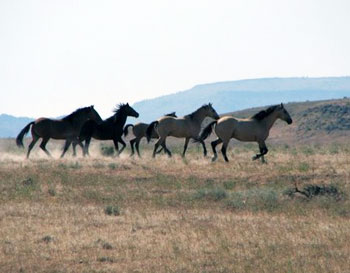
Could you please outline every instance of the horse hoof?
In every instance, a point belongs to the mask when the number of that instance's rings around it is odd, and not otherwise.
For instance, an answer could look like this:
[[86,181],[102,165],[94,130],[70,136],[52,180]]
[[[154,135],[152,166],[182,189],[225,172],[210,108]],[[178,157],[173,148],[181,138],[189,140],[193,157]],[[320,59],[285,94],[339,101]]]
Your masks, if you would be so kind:
[[214,162],[216,161],[217,157],[213,157],[211,161]]
[[253,156],[252,159],[254,161],[258,159],[258,157],[257,156]]

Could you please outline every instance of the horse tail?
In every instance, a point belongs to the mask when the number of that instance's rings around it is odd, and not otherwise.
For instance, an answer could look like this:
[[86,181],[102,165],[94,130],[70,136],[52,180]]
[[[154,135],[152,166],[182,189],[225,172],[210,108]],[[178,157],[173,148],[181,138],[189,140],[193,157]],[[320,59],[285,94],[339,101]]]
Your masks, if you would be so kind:
[[128,134],[128,127],[132,127],[133,129],[134,125],[132,124],[128,124],[124,127],[123,132],[124,136],[126,137]]
[[207,125],[203,130],[199,136],[199,140],[201,141],[205,140],[212,132],[214,123],[215,124],[217,124],[217,121],[213,121]]
[[28,133],[30,128],[35,122],[33,122],[35,121],[31,122],[24,127],[20,132],[16,138],[16,143],[18,147],[24,147],[23,143],[23,139],[26,134]]
[[79,136],[78,138],[80,142],[85,140],[87,137],[91,137],[97,125],[97,123],[93,120],[87,120],[83,125],[80,131]]
[[146,130],[146,132],[147,142],[149,143],[152,137],[152,134],[154,129],[158,124],[160,122],[156,121],[152,121],[154,122],[150,123]]

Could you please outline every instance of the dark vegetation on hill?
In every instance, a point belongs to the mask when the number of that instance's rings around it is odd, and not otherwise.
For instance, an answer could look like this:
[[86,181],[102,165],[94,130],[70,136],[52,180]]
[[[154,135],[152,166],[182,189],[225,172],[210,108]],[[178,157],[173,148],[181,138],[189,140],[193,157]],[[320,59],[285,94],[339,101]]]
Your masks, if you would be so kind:
[[[276,123],[274,127],[272,127],[269,139],[270,141],[300,143],[312,143],[335,142],[343,143],[346,142],[350,142],[350,99],[344,97],[344,99],[296,103],[288,103],[284,105],[293,119],[293,124],[289,126],[284,122],[279,120]],[[228,113],[228,115],[244,118],[252,116],[255,113],[267,107],[259,107],[236,112]]]

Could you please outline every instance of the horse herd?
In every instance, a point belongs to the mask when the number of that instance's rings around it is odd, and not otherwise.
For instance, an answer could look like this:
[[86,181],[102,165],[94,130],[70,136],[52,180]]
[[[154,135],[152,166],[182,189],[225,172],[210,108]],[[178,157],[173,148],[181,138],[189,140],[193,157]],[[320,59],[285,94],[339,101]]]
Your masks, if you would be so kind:
[[[31,128],[32,140],[29,145],[26,157],[28,158],[32,149],[38,140],[42,138],[40,148],[50,157],[50,152],[46,149],[46,145],[50,138],[57,139],[64,139],[65,143],[61,157],[63,157],[72,143],[73,149],[73,155],[76,155],[76,145],[81,146],[84,156],[89,154],[89,145],[92,138],[99,140],[113,140],[118,155],[127,147],[121,135],[127,136],[129,127],[131,127],[135,137],[130,142],[132,156],[134,152],[134,145],[139,156],[139,143],[143,137],[147,137],[148,143],[152,137],[157,139],[153,151],[153,157],[163,150],[171,157],[171,153],[166,144],[166,140],[169,135],[178,138],[185,138],[185,144],[182,154],[184,158],[190,138],[202,144],[204,156],[208,155],[204,141],[211,133],[214,128],[217,139],[210,143],[214,154],[213,161],[217,159],[216,145],[222,143],[221,151],[225,161],[229,161],[226,153],[228,144],[231,138],[243,141],[257,142],[261,153],[254,155],[253,160],[260,158],[265,163],[264,156],[268,151],[265,142],[273,125],[278,118],[291,124],[292,120],[289,114],[282,104],[273,106],[259,112],[249,118],[243,119],[227,116],[220,117],[210,103],[202,106],[192,113],[178,118],[175,112],[168,114],[149,124],[143,123],[129,124],[124,127],[128,116],[139,117],[138,113],[127,103],[118,105],[114,111],[114,115],[103,121],[93,106],[86,107],[78,109],[69,115],[61,119],[40,118],[26,125],[17,136],[16,141],[17,146],[24,147],[23,138]],[[206,117],[213,119],[205,128],[201,130],[202,123]],[[119,151],[118,142],[123,146]]]

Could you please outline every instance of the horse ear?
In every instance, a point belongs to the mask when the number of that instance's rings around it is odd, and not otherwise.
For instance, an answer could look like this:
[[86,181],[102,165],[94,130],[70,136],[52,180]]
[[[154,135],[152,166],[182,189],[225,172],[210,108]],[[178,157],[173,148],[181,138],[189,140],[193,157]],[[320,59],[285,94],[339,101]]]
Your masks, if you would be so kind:
[[125,104],[128,106],[129,106],[129,103]]
[[281,108],[285,108],[284,107],[283,103],[280,104]]
[[91,105],[90,108],[93,109],[94,107],[94,105]]

